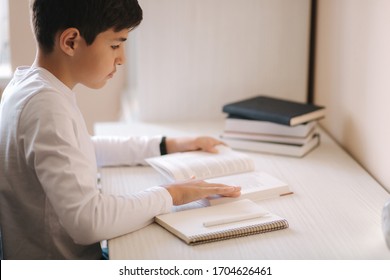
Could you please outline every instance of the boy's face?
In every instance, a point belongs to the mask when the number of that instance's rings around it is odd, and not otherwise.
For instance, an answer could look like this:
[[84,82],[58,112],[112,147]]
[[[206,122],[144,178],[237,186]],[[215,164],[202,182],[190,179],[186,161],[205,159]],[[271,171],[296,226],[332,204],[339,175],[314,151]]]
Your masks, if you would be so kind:
[[125,56],[124,43],[127,39],[129,30],[125,29],[124,30],[117,32],[110,30],[100,33],[92,44],[88,46],[83,39],[79,47],[75,57],[76,61],[77,82],[91,88],[97,89],[103,87],[106,83],[108,79],[112,78],[116,70],[116,66],[125,63]]

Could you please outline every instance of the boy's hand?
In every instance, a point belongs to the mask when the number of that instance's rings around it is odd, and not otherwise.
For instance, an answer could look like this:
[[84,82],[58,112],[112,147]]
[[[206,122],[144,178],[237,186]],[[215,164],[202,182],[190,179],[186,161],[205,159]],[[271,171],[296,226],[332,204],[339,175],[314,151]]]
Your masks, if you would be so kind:
[[177,183],[165,186],[168,191],[172,197],[173,203],[175,205],[179,205],[184,204],[201,199],[214,195],[220,195],[230,197],[239,197],[241,193],[241,187],[224,185],[224,184],[207,183],[207,182],[199,180],[191,180],[186,182]]
[[194,139],[194,144],[195,150],[201,150],[207,152],[214,153],[218,153],[218,151],[216,148],[217,145],[225,144],[223,142],[211,137],[199,137]]
[[200,150],[212,153],[216,153],[219,151],[215,147],[218,145],[225,145],[223,142],[215,138],[206,136],[198,137],[167,138],[166,140],[167,152],[170,153],[190,151]]

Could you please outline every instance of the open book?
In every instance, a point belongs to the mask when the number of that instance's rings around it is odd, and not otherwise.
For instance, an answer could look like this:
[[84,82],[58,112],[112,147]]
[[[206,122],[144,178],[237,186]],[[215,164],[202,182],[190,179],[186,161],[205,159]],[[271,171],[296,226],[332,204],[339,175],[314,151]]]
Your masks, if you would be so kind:
[[241,196],[238,198],[215,196],[209,197],[208,200],[210,205],[215,205],[219,204],[233,201],[241,199],[249,199],[255,201],[281,196],[292,194],[287,184],[265,172],[251,172],[226,176],[215,178],[205,180],[211,183],[220,183],[228,185],[236,185],[242,187]]
[[285,183],[267,173],[256,171],[253,159],[246,154],[235,151],[226,146],[221,145],[217,147],[219,153],[213,154],[200,151],[177,153],[146,159],[149,164],[172,182],[185,181],[194,177],[200,180],[205,180],[209,182],[240,186],[242,189],[240,198],[230,198],[218,196],[208,198],[211,205],[247,198],[253,200],[258,200],[290,194],[289,186]]
[[155,221],[160,225],[181,239],[189,245],[193,245],[227,239],[244,236],[262,233],[283,229],[288,227],[288,222],[284,219],[269,212],[250,200],[246,199],[219,205],[193,209],[165,214],[155,217]]

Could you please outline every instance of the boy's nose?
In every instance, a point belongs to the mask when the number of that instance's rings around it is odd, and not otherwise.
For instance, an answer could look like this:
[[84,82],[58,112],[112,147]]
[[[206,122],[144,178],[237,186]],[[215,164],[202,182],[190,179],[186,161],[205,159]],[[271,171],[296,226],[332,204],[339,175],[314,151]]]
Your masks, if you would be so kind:
[[116,59],[116,65],[122,65],[124,64],[126,60],[125,53],[122,47],[122,50],[119,55]]

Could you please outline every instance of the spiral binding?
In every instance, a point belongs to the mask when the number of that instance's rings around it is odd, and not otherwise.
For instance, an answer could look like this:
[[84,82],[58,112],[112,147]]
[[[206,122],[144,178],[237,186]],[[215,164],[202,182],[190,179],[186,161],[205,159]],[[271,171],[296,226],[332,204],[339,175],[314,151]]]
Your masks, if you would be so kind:
[[194,245],[216,241],[229,239],[239,237],[247,236],[256,234],[260,234],[273,231],[284,229],[289,227],[288,221],[284,219],[280,220],[258,225],[254,225],[233,229],[225,230],[217,232],[204,234],[195,235],[190,237],[189,245]]

